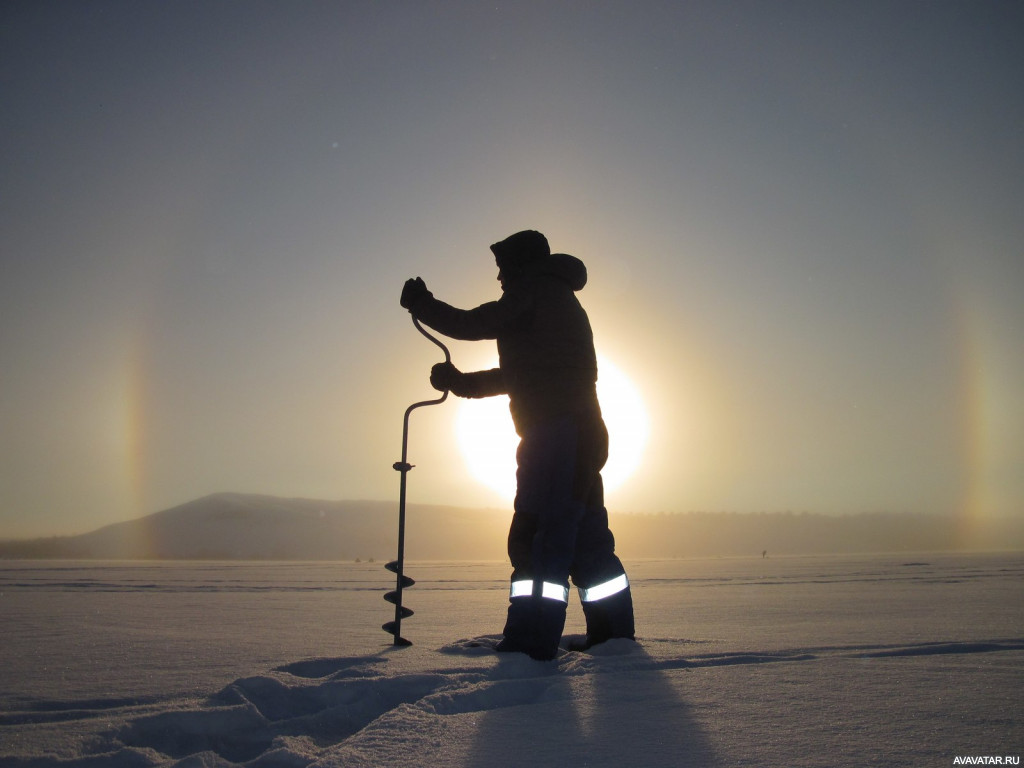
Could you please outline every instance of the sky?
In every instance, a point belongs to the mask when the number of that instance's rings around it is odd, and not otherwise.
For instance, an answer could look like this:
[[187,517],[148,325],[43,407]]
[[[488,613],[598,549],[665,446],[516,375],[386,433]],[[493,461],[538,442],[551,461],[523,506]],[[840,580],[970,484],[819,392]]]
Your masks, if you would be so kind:
[[[1024,6],[1016,2],[303,2],[8,2],[0,16],[0,538],[80,533],[223,490],[330,499],[397,499],[402,415],[408,403],[433,396],[426,378],[440,351],[418,334],[397,302],[404,279],[420,275],[438,298],[467,308],[501,295],[488,245],[520,229],[536,229],[587,264],[590,281],[579,295],[591,318],[599,353],[634,384],[649,417],[649,435],[637,470],[608,496],[610,512],[910,512],[960,516],[966,523],[1024,513],[1024,142]],[[415,502],[505,508],[510,502],[469,474],[455,430],[462,403],[453,400],[411,416],[409,498]],[[493,342],[454,342],[453,361],[465,371],[491,364]]]

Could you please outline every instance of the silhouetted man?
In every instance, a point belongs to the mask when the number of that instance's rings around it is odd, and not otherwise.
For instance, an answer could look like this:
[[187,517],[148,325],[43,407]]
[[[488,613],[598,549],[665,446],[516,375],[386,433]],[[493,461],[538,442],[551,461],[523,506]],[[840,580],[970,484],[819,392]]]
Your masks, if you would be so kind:
[[491,246],[503,294],[500,299],[469,310],[457,309],[434,298],[420,277],[406,281],[400,303],[420,321],[450,338],[465,340],[496,339],[500,365],[497,369],[462,373],[450,363],[436,364],[431,371],[431,385],[463,397],[478,398],[506,394],[520,443],[517,452],[517,492],[507,548],[513,569],[507,620],[498,651],[522,651],[537,659],[551,659],[556,655],[565,620],[570,578],[579,590],[586,620],[588,646],[614,638],[634,638],[633,608],[628,579],[615,551],[604,502],[601,472],[607,457],[608,437],[596,394],[597,366],[590,321],[575,295],[586,283],[587,271],[580,259],[564,254],[551,254],[546,238],[537,231],[523,231]]

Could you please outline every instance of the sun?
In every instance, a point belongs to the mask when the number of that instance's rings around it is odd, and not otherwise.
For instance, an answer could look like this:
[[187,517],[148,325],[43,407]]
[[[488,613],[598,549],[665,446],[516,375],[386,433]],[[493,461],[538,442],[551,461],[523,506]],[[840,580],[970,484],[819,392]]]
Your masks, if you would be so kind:
[[[491,488],[506,500],[514,499],[516,486],[516,467],[515,454],[518,443],[509,412],[507,395],[489,398],[460,400],[456,420],[456,433],[459,447],[469,472],[475,480]],[[598,357],[599,377],[597,389],[604,419],[609,431],[610,444],[608,461],[602,472],[605,490],[613,490],[630,477],[641,463],[650,431],[650,422],[642,396],[625,374],[605,358]]]

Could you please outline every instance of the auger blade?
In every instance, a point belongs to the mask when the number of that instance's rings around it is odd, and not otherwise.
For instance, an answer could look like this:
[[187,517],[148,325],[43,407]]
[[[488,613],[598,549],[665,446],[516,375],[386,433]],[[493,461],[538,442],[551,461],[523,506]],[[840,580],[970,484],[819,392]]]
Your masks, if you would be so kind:
[[396,631],[396,626],[395,622],[388,622],[382,625],[382,629],[388,633],[394,635],[394,646],[411,646],[412,642],[398,635]]
[[[410,587],[415,584],[415,581],[410,577],[403,574],[401,577],[401,584],[402,588]],[[385,564],[384,568],[398,575],[398,568],[397,561],[392,561]]]
[[[396,591],[385,593],[384,599],[390,603],[398,605],[399,596]],[[407,618],[414,615],[414,611],[404,606],[399,606],[399,614],[402,619]]]

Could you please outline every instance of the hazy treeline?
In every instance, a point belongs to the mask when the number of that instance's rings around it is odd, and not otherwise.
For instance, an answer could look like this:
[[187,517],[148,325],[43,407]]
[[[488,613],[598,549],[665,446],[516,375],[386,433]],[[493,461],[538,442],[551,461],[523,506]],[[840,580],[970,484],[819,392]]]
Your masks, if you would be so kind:
[[836,516],[807,513],[709,513],[692,512],[680,514],[630,515],[614,518],[618,548],[624,555],[633,552],[642,557],[685,557],[771,554],[812,554],[919,551],[993,550],[1024,549],[1024,524],[1015,521],[991,522],[981,525],[971,525],[953,518],[932,515],[897,513],[870,513]]

